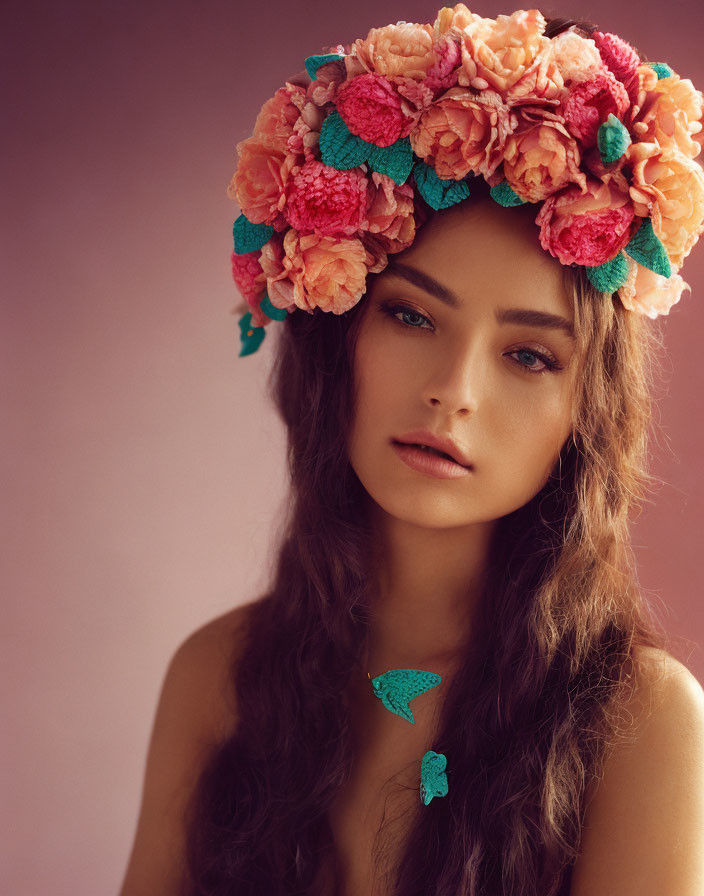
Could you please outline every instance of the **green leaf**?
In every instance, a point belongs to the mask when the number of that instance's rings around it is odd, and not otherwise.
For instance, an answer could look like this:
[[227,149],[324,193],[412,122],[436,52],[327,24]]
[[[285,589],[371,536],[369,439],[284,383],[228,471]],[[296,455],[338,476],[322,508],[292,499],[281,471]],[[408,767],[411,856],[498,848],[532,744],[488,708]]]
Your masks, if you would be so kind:
[[270,318],[277,321],[282,321],[287,317],[288,313],[286,309],[280,309],[272,304],[267,293],[260,303],[261,310]]
[[426,203],[436,210],[445,209],[467,198],[470,194],[469,184],[465,180],[443,179],[438,176],[433,167],[427,164],[422,159],[417,159],[413,171],[416,187]]
[[239,356],[240,357],[255,353],[261,344],[265,336],[265,328],[253,326],[251,322],[252,316],[251,311],[245,314],[239,321],[240,335],[242,346]]
[[319,67],[331,61],[344,59],[344,57],[334,53],[331,54],[315,55],[307,57],[304,64],[309,77],[314,81],[317,77],[317,71]]
[[421,778],[420,791],[421,799],[424,805],[428,805],[434,797],[446,796],[449,790],[446,771],[447,761],[446,755],[429,749],[423,756],[421,764]]
[[373,144],[367,143],[370,148],[368,155],[368,163],[370,168],[389,177],[399,184],[405,183],[409,176],[413,165],[413,154],[409,137],[399,139],[388,147],[379,147]]
[[234,222],[233,228],[234,246],[234,250],[236,254],[245,254],[262,248],[265,243],[270,239],[274,231],[273,226],[265,224],[254,224],[247,219],[244,214],[240,214]]
[[337,110],[333,110],[326,118],[322,125],[319,141],[322,160],[324,164],[339,170],[347,170],[357,167],[367,160],[372,145],[349,131],[344,121]]
[[665,249],[662,243],[653,231],[651,218],[643,218],[639,228],[626,246],[624,250],[641,265],[667,278],[671,277],[671,265]]
[[615,291],[626,282],[628,274],[628,264],[623,252],[619,251],[619,253],[612,259],[599,266],[585,266],[586,273],[589,280],[600,292],[611,293]]
[[658,80],[674,75],[674,71],[666,62],[646,62],[646,64],[652,67],[656,72],[658,76]]
[[499,204],[505,207],[518,206],[526,203],[526,201],[519,197],[511,187],[506,180],[490,188],[490,196]]
[[610,113],[606,121],[600,125],[597,134],[597,144],[603,164],[608,164],[616,161],[623,155],[632,141],[628,130],[614,114]]

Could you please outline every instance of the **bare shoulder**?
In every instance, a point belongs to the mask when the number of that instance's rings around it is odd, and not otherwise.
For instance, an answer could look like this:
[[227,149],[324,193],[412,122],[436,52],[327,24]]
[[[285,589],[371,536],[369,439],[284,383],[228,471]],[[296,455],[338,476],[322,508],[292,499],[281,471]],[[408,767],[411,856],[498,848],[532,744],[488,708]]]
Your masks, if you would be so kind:
[[593,893],[648,896],[676,893],[680,896],[698,896],[704,892],[704,689],[689,669],[665,650],[643,646],[634,652],[636,687],[618,740],[607,753],[602,776],[588,793],[579,854],[573,873],[571,896],[589,896]]

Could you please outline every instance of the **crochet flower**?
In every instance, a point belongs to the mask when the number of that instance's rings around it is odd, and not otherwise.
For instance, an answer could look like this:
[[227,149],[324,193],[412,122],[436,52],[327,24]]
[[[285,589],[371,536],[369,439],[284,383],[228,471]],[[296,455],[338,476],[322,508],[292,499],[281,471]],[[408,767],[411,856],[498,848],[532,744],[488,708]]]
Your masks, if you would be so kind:
[[517,123],[516,116],[512,116],[498,93],[486,90],[479,94],[458,86],[449,90],[422,115],[417,129],[409,135],[413,152],[433,167],[438,176],[445,179],[462,179],[471,172],[490,176],[500,163],[504,146],[508,135]]
[[232,252],[231,259],[233,280],[246,300],[248,307],[252,312],[252,321],[255,326],[263,326],[269,319],[260,309],[259,305],[266,291],[266,278],[259,261],[259,250],[247,253],[239,254]]
[[353,45],[353,51],[367,72],[376,73],[389,77],[402,76],[418,80],[422,80],[436,61],[433,45],[434,39],[433,27],[428,24],[421,24],[406,22],[399,22],[378,28],[372,28],[365,39],[357,39]]
[[626,253],[628,269],[628,279],[618,290],[619,298],[626,309],[646,315],[652,319],[669,313],[670,308],[680,300],[683,290],[688,289],[691,293],[691,288],[677,272],[667,278],[639,264]]
[[632,180],[630,192],[636,214],[642,217],[651,216],[654,233],[662,242],[671,264],[678,270],[704,230],[704,173],[699,165],[672,146],[661,148],[657,143],[633,143],[627,149],[627,161],[632,167]]
[[401,251],[411,245],[415,237],[417,224],[414,215],[414,189],[409,183],[400,185],[384,174],[372,171],[369,186],[370,204],[367,214],[367,220],[364,227],[365,231],[376,236],[379,244],[388,252],[394,253]]
[[561,109],[568,130],[586,147],[596,144],[598,129],[612,112],[620,121],[628,109],[630,104],[628,93],[625,87],[611,72],[604,70],[592,78],[574,85],[569,88]]
[[702,131],[702,118],[704,110],[702,92],[694,88],[690,79],[681,79],[676,73],[671,76],[651,81],[649,90],[644,102],[632,119],[631,128],[638,141],[646,143],[656,142],[663,148],[674,144],[687,157],[694,158],[700,154],[701,146],[692,136]]
[[549,52],[550,39],[543,36],[546,20],[538,9],[516,11],[509,16],[499,15],[495,20],[476,18],[463,28],[461,45],[462,65],[458,79],[460,85],[484,89],[488,86],[504,95],[522,78],[541,52]]
[[345,122],[350,132],[379,147],[389,146],[402,137],[407,136],[416,125],[422,109],[432,101],[432,91],[409,79],[400,77],[391,82],[386,77],[373,73],[365,73],[355,77],[338,89],[336,100],[337,110]]
[[300,231],[314,231],[321,235],[353,235],[361,226],[365,218],[370,199],[367,190],[368,182],[364,173],[358,168],[343,171],[328,166],[318,160],[308,160],[287,184],[287,196],[284,214],[289,224]]
[[504,151],[503,169],[506,181],[518,196],[528,202],[538,202],[561,189],[571,182],[577,183],[586,191],[586,175],[579,169],[580,152],[576,141],[559,120],[547,119],[527,129],[518,130],[507,139]]
[[637,51],[627,42],[615,34],[608,32],[604,33],[596,30],[591,33],[591,38],[596,45],[605,65],[626,88],[629,95],[630,102],[634,101],[637,95],[638,87],[638,76],[637,72],[640,61]]
[[613,182],[606,184],[588,178],[586,190],[583,194],[578,186],[571,186],[544,201],[535,219],[540,228],[539,236],[540,244],[563,264],[575,263],[586,266],[598,266],[612,259],[630,240],[640,223],[634,216],[634,210],[628,195],[620,191]]

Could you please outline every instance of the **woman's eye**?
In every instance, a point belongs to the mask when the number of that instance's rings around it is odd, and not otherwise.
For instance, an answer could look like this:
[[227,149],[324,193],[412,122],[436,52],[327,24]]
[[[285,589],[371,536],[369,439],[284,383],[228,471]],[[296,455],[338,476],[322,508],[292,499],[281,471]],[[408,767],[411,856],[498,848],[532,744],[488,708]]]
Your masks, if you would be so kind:
[[[417,319],[430,323],[429,319],[415,310],[404,305],[394,305],[386,305],[382,306],[382,311],[389,315],[403,325],[415,329],[425,329],[425,327],[418,326]],[[403,315],[407,318],[411,318],[412,321],[404,320],[397,315]],[[414,317],[416,322],[412,322]]]

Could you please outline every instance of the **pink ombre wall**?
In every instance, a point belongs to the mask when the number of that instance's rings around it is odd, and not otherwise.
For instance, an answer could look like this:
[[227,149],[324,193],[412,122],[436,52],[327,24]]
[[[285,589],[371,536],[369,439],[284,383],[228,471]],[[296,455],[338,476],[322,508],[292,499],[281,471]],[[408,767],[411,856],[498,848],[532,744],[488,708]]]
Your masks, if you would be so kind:
[[[291,4],[102,2],[49,3],[27,0],[4,8],[2,67],[3,151],[2,316],[3,598],[1,692],[4,700],[0,893],[10,896],[93,896],[118,892],[137,820],[147,744],[162,676],[176,646],[203,622],[255,596],[266,580],[270,529],[281,507],[286,479],[283,430],[262,394],[272,346],[240,360],[237,318],[229,313],[239,299],[230,278],[231,225],[239,210],[224,194],[236,161],[235,144],[250,134],[257,110],[285,79],[302,69],[305,56],[397,19],[432,21],[439,4],[375,2]],[[701,339],[704,316],[704,247],[697,246],[682,271],[691,288],[667,320],[668,391],[660,401],[662,436],[653,448],[655,473],[665,482],[634,528],[641,577],[670,631],[689,640],[679,657],[704,681],[704,614],[698,565],[704,511]],[[587,16],[704,87],[700,4],[569,2],[542,12]],[[513,10],[483,2],[472,10],[490,17]]]

